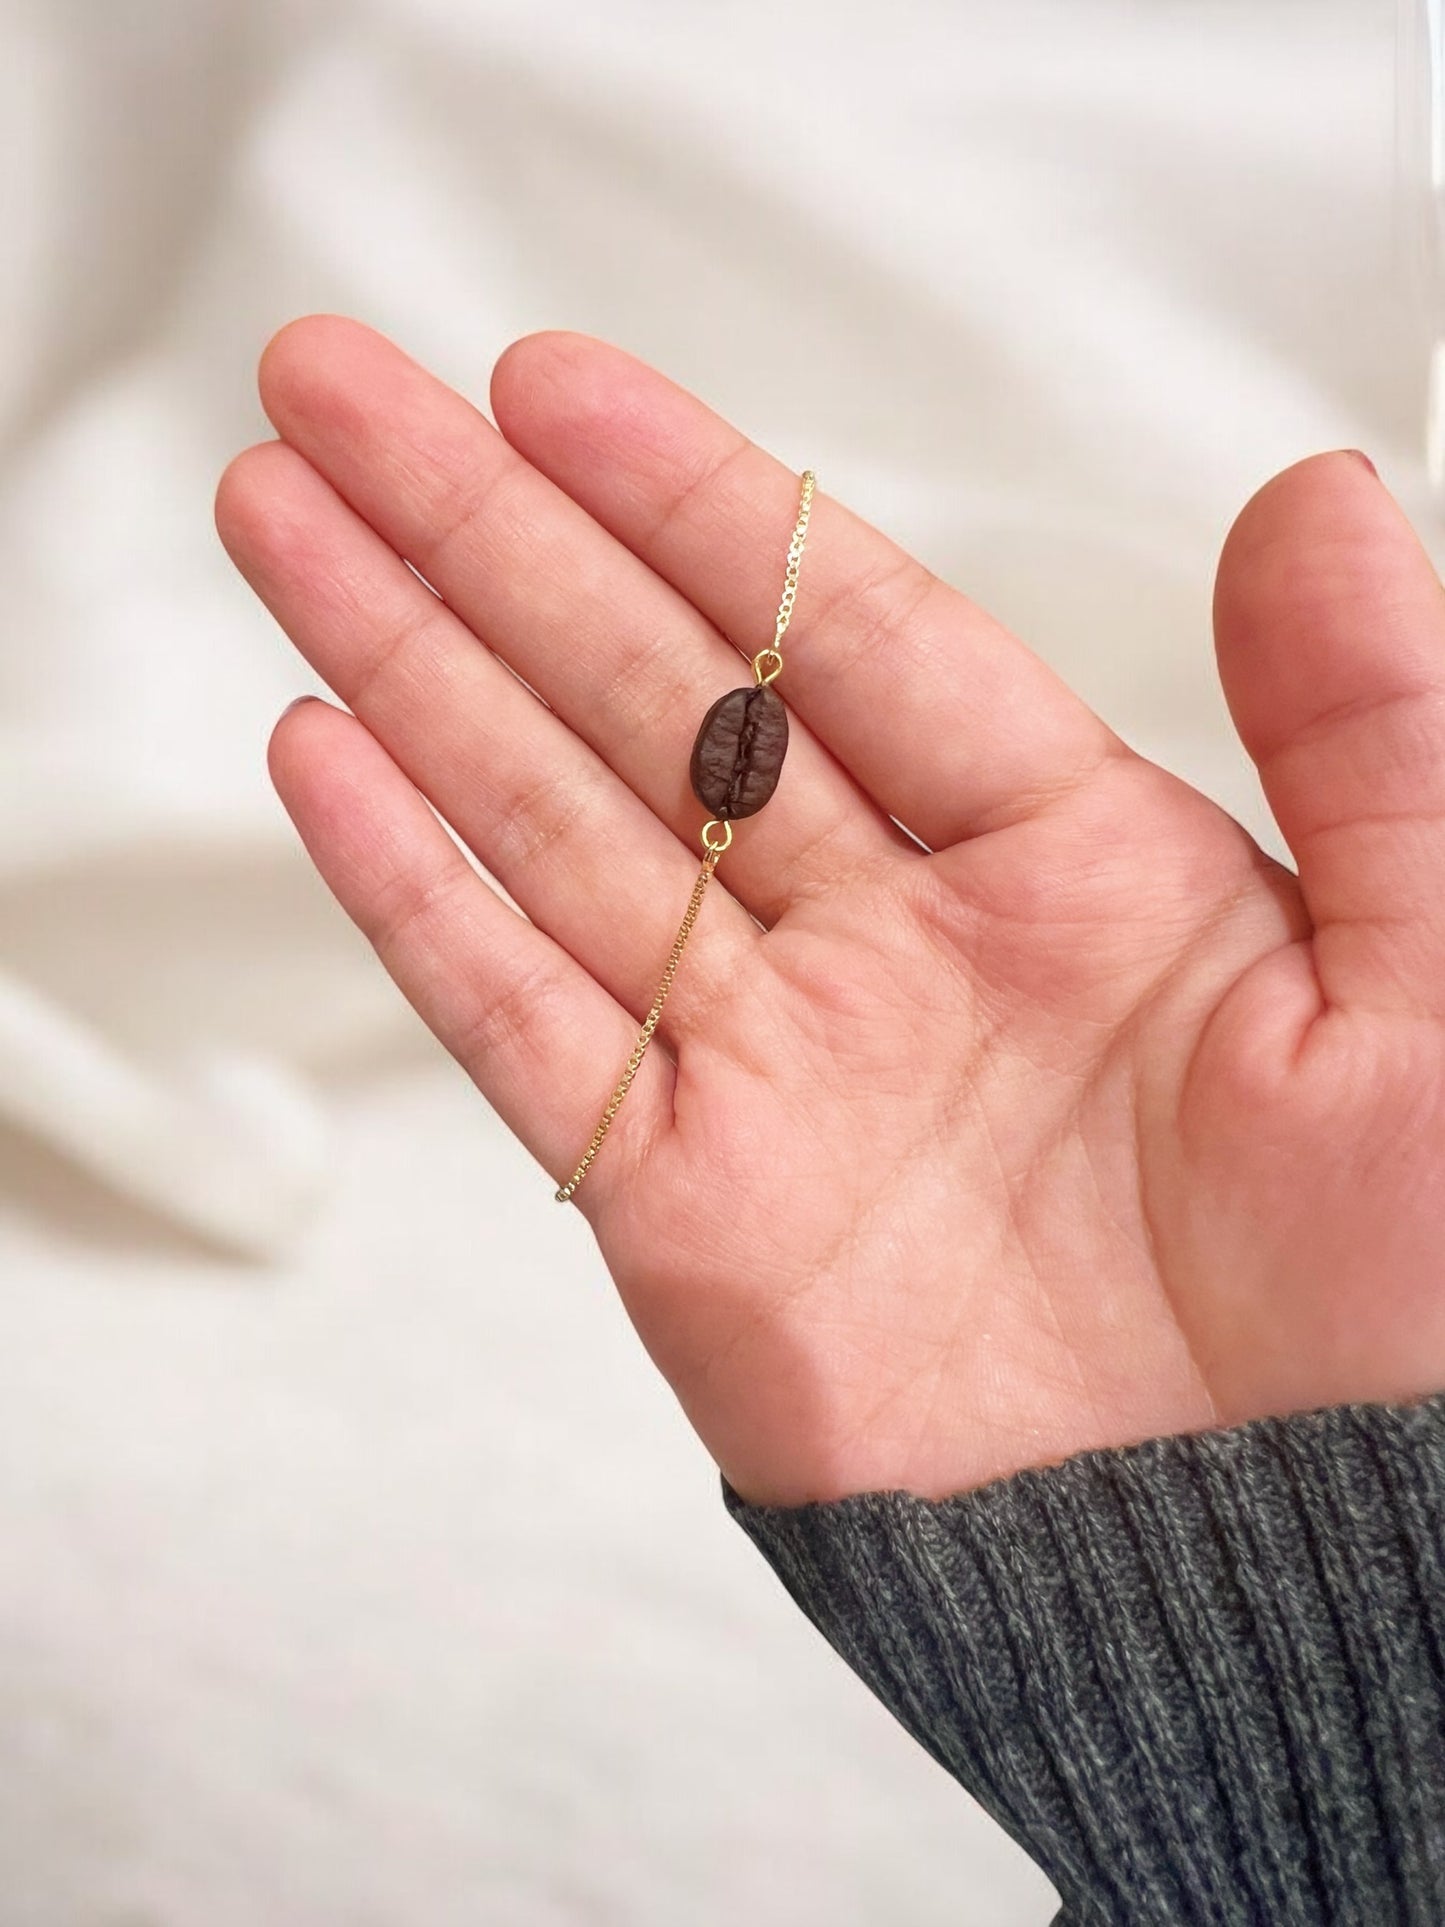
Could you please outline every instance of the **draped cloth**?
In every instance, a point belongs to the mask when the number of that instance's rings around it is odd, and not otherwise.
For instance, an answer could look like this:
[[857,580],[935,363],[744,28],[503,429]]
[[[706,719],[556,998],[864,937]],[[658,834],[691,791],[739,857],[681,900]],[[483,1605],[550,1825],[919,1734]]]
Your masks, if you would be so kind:
[[309,676],[220,555],[209,500],[226,457],[266,431],[253,394],[256,352],[282,320],[322,307],[363,316],[481,401],[495,353],[530,327],[567,325],[618,340],[694,388],[1021,630],[1126,734],[1269,833],[1214,684],[1207,625],[1212,564],[1232,512],[1273,469],[1314,448],[1360,443],[1431,528],[1418,455],[1425,329],[1402,272],[1393,183],[1390,7],[1300,0],[906,0],[580,8],[552,0],[14,2],[0,21],[0,101],[12,173],[0,290],[0,572],[10,644],[0,655],[0,1410],[0,1882],[27,1927],[154,1921],[655,1921],[1041,1921],[1049,1898],[1013,1849],[844,1685],[737,1547],[683,1427],[608,1296],[585,1231],[432,1046],[308,870],[263,774],[266,730]]

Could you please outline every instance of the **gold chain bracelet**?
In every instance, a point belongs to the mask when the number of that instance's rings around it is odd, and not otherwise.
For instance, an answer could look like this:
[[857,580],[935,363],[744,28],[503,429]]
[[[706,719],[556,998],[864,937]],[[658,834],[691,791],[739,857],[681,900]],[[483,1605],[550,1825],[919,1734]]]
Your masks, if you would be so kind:
[[704,855],[685,912],[639,1036],[589,1142],[570,1178],[555,1191],[556,1202],[572,1200],[591,1166],[629,1090],[654,1035],[684,949],[698,917],[707,884],[732,841],[734,821],[759,811],[775,791],[787,745],[787,709],[773,687],[784,665],[781,647],[796,601],[800,568],[816,484],[814,472],[803,471],[797,518],[787,552],[785,579],[772,643],[752,657],[753,685],[728,692],[709,708],[695,740],[690,767],[692,787],[702,805],[713,813],[700,832]]

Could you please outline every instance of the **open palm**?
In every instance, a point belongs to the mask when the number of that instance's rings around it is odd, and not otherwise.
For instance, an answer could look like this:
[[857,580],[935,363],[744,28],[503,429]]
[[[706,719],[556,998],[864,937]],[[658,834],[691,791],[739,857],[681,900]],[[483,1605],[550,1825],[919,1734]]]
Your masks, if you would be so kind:
[[[782,681],[794,728],[778,795],[737,833],[708,896],[654,1046],[578,1198],[642,1338],[731,1483],[747,1498],[789,1503],[885,1486],[936,1496],[1085,1448],[1351,1398],[1413,1396],[1445,1383],[1445,598],[1427,557],[1368,465],[1344,453],[1300,463],[1253,499],[1226,545],[1215,612],[1224,689],[1301,875],[1280,868],[1210,801],[1135,754],[990,618],[820,492]],[[691,397],[620,351],[574,335],[530,336],[498,362],[489,420],[359,324],[317,317],[286,328],[263,357],[262,398],[281,439],[240,455],[222,479],[217,519],[231,555],[350,714],[316,702],[289,711],[272,740],[273,777],[319,869],[415,1006],[555,1180],[570,1172],[637,1033],[696,871],[702,816],[686,772],[699,719],[769,636],[798,479]],[[468,864],[425,797],[526,914],[520,917]]]

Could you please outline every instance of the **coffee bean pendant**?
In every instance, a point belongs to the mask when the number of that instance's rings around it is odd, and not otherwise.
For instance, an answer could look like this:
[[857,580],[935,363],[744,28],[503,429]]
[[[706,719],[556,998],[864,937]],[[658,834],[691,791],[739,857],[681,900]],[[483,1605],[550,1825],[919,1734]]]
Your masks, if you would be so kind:
[[786,705],[770,685],[784,668],[781,646],[793,612],[815,488],[815,475],[808,469],[801,475],[797,514],[788,553],[772,643],[752,657],[755,686],[736,688],[719,697],[706,713],[695,740],[690,763],[690,781],[698,799],[711,815],[699,832],[703,854],[682,919],[636,1042],[570,1177],[553,1194],[559,1203],[571,1202],[584,1181],[630,1089],[658,1027],[684,951],[700,913],[705,892],[721,858],[733,844],[733,821],[753,815],[767,803],[776,789],[787,748],[789,729]]
[[722,823],[756,814],[770,799],[778,782],[788,742],[788,719],[784,701],[767,683],[730,690],[715,702],[704,717],[691,754],[690,779],[696,798]]

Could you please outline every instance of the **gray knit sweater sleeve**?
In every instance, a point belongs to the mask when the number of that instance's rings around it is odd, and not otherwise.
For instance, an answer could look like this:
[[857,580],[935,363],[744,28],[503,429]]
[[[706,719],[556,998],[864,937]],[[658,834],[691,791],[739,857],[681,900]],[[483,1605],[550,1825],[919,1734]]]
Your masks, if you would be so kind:
[[750,1506],[723,1480],[724,1501],[813,1623],[921,1744],[1028,1850],[1061,1892],[1068,1927],[1296,1927],[1441,1927],[1445,1922],[1445,1396],[1409,1406],[1357,1405],[1089,1454],[937,1502],[888,1491],[796,1507]]

